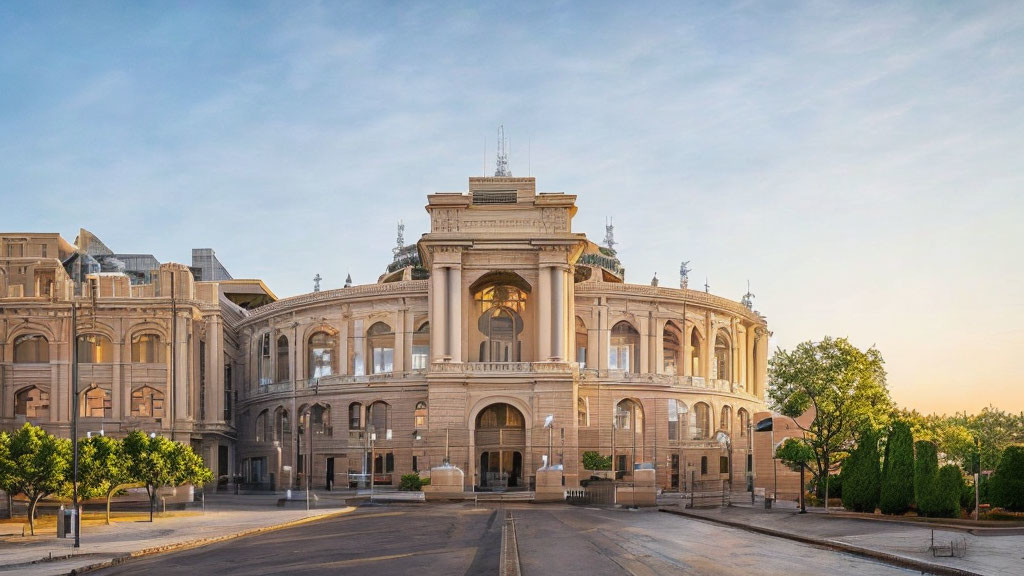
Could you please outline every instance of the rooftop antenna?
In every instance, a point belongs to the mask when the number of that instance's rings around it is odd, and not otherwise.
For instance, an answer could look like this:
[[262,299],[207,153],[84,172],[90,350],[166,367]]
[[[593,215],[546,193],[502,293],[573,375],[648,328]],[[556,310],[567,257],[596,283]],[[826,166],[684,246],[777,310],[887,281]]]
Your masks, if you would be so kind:
[[688,275],[691,270],[688,265],[689,265],[690,261],[683,261],[680,266],[680,289],[688,289]]
[[318,272],[314,277],[313,279],[314,283],[314,292],[319,292],[320,290],[320,285],[322,278],[321,276]]
[[609,217],[606,217],[606,234],[604,240],[606,247],[614,253],[615,251],[615,246],[617,243],[614,238],[614,230],[613,219]]
[[508,166],[508,155],[506,149],[506,143],[507,141],[504,135],[503,126],[500,124],[498,134],[498,145],[496,163],[495,177],[508,177],[512,176]]
[[707,293],[709,293],[709,287],[708,278],[706,277],[705,285],[704,285],[706,294]]
[[403,221],[399,219],[397,226],[397,233],[396,246],[393,250],[393,255],[395,260],[398,260],[400,254],[404,247],[404,234],[405,226]]

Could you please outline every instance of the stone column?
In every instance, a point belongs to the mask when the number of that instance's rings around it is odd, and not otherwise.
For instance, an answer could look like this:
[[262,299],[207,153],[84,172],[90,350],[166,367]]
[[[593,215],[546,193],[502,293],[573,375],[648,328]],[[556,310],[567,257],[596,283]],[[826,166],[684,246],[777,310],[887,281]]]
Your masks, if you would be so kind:
[[639,363],[637,372],[642,373],[650,373],[650,322],[648,317],[638,317],[637,321],[639,325]]
[[[339,350],[338,359],[338,373],[344,375],[350,374],[353,372],[349,355],[350,325],[350,319],[343,314],[340,322],[338,338],[338,346]],[[304,356],[307,365],[305,375],[308,379],[309,372],[308,359],[308,351]]]
[[608,369],[610,338],[610,328],[608,325],[608,307],[605,300],[602,296],[600,300],[600,305],[596,307],[597,319],[596,337],[587,345],[596,347],[598,356],[595,367],[603,371]]
[[688,324],[686,318],[684,317],[682,322],[683,326],[681,339],[682,339],[681,345],[682,349],[683,376],[693,376],[692,369],[692,358],[693,350],[691,344],[691,332],[693,328],[692,326]]
[[405,370],[405,359],[406,355],[405,334],[408,329],[406,323],[406,313],[404,309],[400,309],[394,313],[394,335],[393,372],[397,374]]
[[703,357],[701,363],[701,369],[702,375],[706,380],[710,380],[712,373],[711,366],[714,361],[715,342],[716,338],[712,317],[710,313],[707,313],[705,323],[706,330],[705,332],[706,336],[704,344]]
[[746,328],[746,355],[745,386],[747,392],[753,394],[755,389],[754,384],[755,377],[754,368],[754,355],[756,332],[754,325]]
[[451,357],[451,362],[462,362],[462,351],[461,328],[462,324],[461,305],[461,266],[455,265],[448,268],[448,294],[447,303],[448,322],[447,326],[448,344],[448,353]]
[[755,387],[755,393],[758,397],[763,399],[767,380],[767,369],[769,338],[766,332],[758,342],[757,353],[757,371]]
[[551,359],[559,361],[565,361],[565,304],[564,300],[565,290],[565,276],[564,269],[560,266],[555,266],[551,268],[552,278],[552,318],[553,322],[552,333],[552,348]]
[[432,361],[440,361],[445,354],[447,342],[445,311],[447,269],[439,265],[434,265],[432,269],[430,297],[430,354]]
[[652,339],[653,352],[652,356],[654,364],[652,372],[659,374],[665,374],[664,361],[664,331],[665,321],[656,317],[652,323],[653,328]]
[[127,417],[125,406],[130,406],[130,396],[125,397],[122,385],[121,372],[121,344],[119,335],[115,335],[114,341],[112,341],[112,363],[111,368],[112,372],[111,393],[111,413],[115,418],[124,419]]
[[547,361],[551,355],[551,338],[552,334],[551,323],[551,278],[550,267],[542,266],[539,270],[537,304],[537,318],[538,322],[537,335],[537,361]]
[[737,327],[737,337],[739,353],[738,363],[739,369],[737,381],[744,390],[747,390],[747,330],[741,323]]

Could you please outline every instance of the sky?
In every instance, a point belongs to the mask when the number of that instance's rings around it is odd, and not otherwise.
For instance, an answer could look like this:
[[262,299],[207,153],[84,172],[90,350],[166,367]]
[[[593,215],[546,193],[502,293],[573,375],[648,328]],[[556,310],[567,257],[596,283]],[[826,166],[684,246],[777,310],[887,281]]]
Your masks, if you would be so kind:
[[211,247],[235,278],[261,278],[281,297],[309,292],[314,274],[322,274],[324,288],[340,287],[349,272],[357,284],[374,282],[390,260],[397,220],[404,220],[409,242],[427,230],[426,194],[467,190],[467,177],[493,173],[497,127],[502,124],[511,142],[511,172],[537,177],[538,190],[576,194],[579,211],[572,226],[599,242],[610,216],[629,282],[677,285],[679,262],[690,260],[692,285],[738,300],[749,285],[779,348],[832,335],[882,352],[895,402],[925,412],[977,411],[990,404],[1016,413],[1024,409],[1024,255],[1024,2],[500,3],[151,3],[7,3],[0,6],[0,231],[59,232],[72,242],[82,226],[116,251],[152,253],[161,261],[189,262],[192,247]]

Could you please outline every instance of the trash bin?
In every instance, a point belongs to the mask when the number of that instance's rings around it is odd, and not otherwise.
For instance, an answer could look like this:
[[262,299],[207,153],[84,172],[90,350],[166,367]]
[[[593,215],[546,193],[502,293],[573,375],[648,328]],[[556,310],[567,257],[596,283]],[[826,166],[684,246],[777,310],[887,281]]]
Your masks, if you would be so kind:
[[767,496],[764,500],[764,508],[766,509],[770,509],[772,508],[773,498]]
[[58,513],[57,538],[66,538],[73,537],[76,518],[75,510],[71,508],[66,508],[61,506]]

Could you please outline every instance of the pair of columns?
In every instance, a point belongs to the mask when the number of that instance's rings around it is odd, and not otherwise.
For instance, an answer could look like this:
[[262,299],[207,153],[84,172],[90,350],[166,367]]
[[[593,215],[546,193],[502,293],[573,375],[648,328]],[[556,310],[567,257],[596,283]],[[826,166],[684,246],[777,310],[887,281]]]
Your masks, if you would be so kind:
[[568,307],[566,303],[571,289],[568,265],[561,264],[552,264],[539,267],[537,298],[538,324],[537,340],[538,350],[537,358],[540,362],[545,360],[563,362],[568,360],[567,350],[568,344],[567,328],[570,324],[567,317]]

